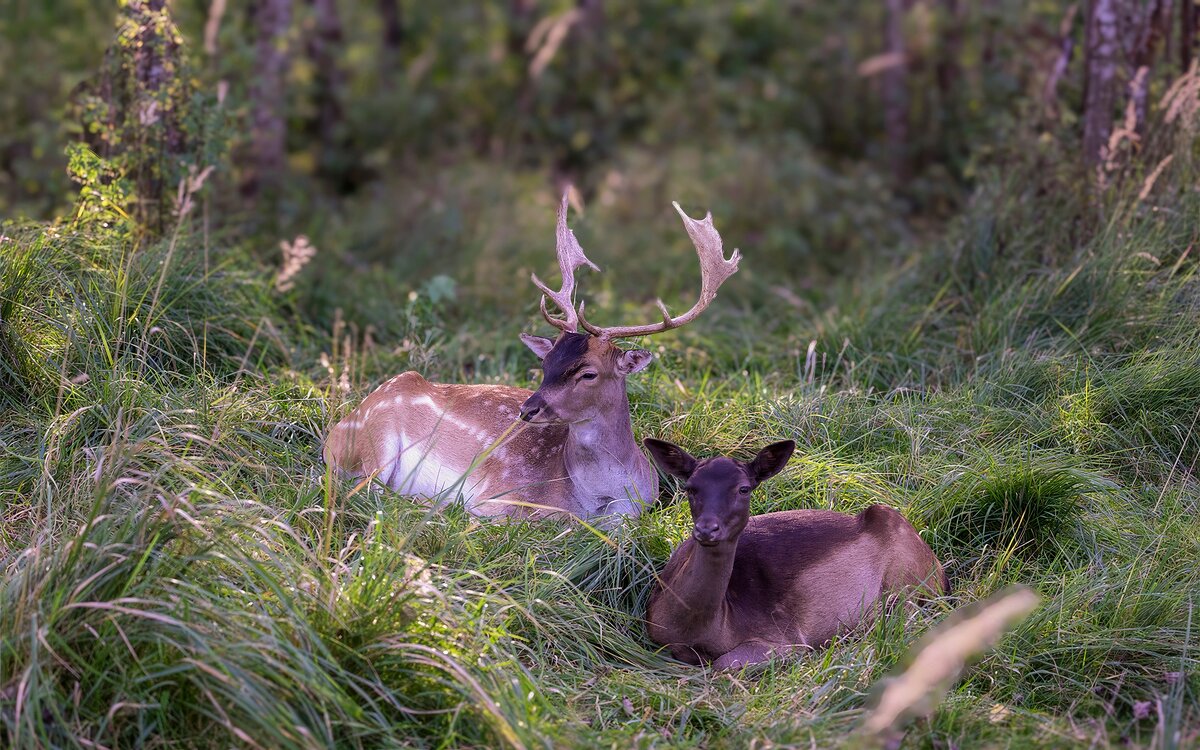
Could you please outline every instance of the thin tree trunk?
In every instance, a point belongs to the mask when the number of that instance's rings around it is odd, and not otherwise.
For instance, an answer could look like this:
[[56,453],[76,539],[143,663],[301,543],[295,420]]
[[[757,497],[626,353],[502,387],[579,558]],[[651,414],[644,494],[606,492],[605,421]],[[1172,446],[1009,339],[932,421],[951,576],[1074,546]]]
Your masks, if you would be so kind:
[[1083,160],[1086,165],[1092,166],[1102,161],[1102,152],[1108,141],[1111,132],[1115,99],[1115,80],[1118,62],[1119,40],[1119,24],[1117,0],[1093,0],[1088,19],[1086,42],[1088,50],[1088,60],[1086,74],[1086,93],[1084,107]]
[[394,74],[399,65],[401,48],[404,40],[404,32],[402,12],[397,0],[379,0],[379,10],[383,28],[382,43],[382,52],[380,60],[380,68],[383,82],[389,86],[394,80]]
[[942,36],[939,55],[934,68],[941,100],[945,102],[952,97],[961,73],[959,62],[963,39],[962,13],[959,0],[942,0],[946,22],[946,31]]
[[310,0],[316,27],[307,39],[308,56],[314,67],[315,98],[316,113],[315,128],[319,143],[320,155],[318,162],[322,173],[328,176],[337,171],[335,165],[340,147],[340,131],[344,115],[342,103],[344,76],[339,66],[337,55],[343,43],[343,32],[335,0]]
[[594,30],[603,24],[604,16],[604,4],[603,0],[577,0],[577,7],[583,14],[583,19],[580,26],[587,30]]
[[210,0],[209,10],[204,31],[204,45],[206,53],[212,58],[218,54],[218,37],[222,19],[226,10],[227,0]]
[[286,159],[286,146],[285,77],[288,55],[286,47],[287,35],[292,19],[292,0],[259,0],[255,7],[254,16],[256,35],[256,69],[251,85],[252,116],[251,153],[252,173],[246,183],[247,191],[252,194],[276,188],[280,182]]
[[1181,10],[1180,41],[1181,70],[1185,72],[1190,68],[1195,34],[1195,21],[1196,17],[1194,0],[1181,0],[1180,5]]
[[941,0],[944,27],[934,65],[934,72],[937,83],[937,99],[929,118],[929,127],[933,128],[939,144],[937,150],[943,159],[955,160],[963,150],[958,134],[962,132],[961,124],[962,114],[960,104],[963,100],[961,59],[964,34],[964,15],[961,0]]
[[526,66],[524,60],[526,56],[525,43],[532,26],[533,14],[536,7],[534,0],[510,0],[507,17],[506,40],[506,46],[508,54],[521,60],[522,67]]
[[1074,50],[1074,37],[1072,31],[1078,10],[1078,4],[1072,4],[1068,8],[1060,25],[1059,32],[1060,53],[1046,81],[1042,95],[1044,111],[1048,118],[1056,119],[1058,115],[1057,88],[1060,81],[1068,69]]
[[908,177],[909,166],[907,157],[909,104],[907,88],[908,63],[907,59],[903,25],[906,8],[905,0],[886,0],[885,38],[886,52],[897,60],[881,75],[884,123],[893,175],[901,181]]
[[131,0],[122,10],[125,20],[135,31],[135,37],[128,45],[134,85],[126,92],[127,108],[116,115],[123,119],[123,134],[116,145],[133,160],[128,166],[135,182],[138,197],[137,214],[142,224],[155,232],[162,232],[168,220],[170,204],[168,179],[186,150],[188,136],[182,120],[188,97],[186,78],[180,75],[181,54],[177,32],[164,0]]
[[521,78],[516,95],[515,117],[510,118],[508,141],[510,148],[519,145],[522,133],[521,123],[529,120],[528,116],[533,108],[536,85],[529,72],[529,53],[525,47],[534,23],[535,0],[510,0],[507,22],[506,39],[507,54],[521,69]]
[[1127,0],[1129,15],[1123,20],[1131,26],[1127,33],[1128,45],[1124,54],[1129,66],[1128,95],[1134,106],[1137,135],[1145,135],[1147,116],[1148,72],[1155,64],[1160,42],[1168,39],[1171,14],[1171,0],[1148,0],[1144,4]]

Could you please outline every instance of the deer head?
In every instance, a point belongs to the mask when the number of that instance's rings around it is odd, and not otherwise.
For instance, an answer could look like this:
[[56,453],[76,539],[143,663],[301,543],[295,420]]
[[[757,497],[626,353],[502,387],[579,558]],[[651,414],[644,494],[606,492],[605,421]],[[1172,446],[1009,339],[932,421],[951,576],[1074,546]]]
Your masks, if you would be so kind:
[[[558,209],[556,240],[562,287],[555,292],[534,274],[530,277],[541,293],[540,308],[545,321],[562,331],[556,340],[522,333],[521,339],[542,362],[543,380],[539,388],[521,407],[521,418],[530,423],[557,424],[586,421],[603,412],[611,411],[615,403],[627,406],[625,377],[646,368],[653,357],[647,350],[624,350],[611,343],[614,338],[649,335],[681,326],[695,319],[715,299],[718,287],[737,270],[741,254],[735,249],[728,261],[724,256],[721,238],[713,226],[710,213],[701,222],[691,219],[674,203],[695,246],[701,263],[702,279],[700,299],[689,311],[677,317],[671,315],[660,299],[657,304],[663,315],[663,321],[647,325],[603,328],[592,325],[585,319],[583,302],[576,308],[573,300],[577,269],[586,266],[598,272],[598,267],[587,258],[567,222],[567,197],[565,193]],[[548,309],[548,299],[561,311],[561,317],[552,316]]]
[[694,525],[693,537],[701,546],[715,546],[723,542],[736,542],[750,517],[749,506],[751,492],[762,482],[778,473],[784,468],[796,448],[794,441],[788,440],[766,445],[750,463],[721,456],[698,460],[682,448],[669,442],[647,438],[643,442],[655,463],[664,473],[683,480]]
[[543,379],[537,391],[523,403],[520,412],[521,419],[533,423],[568,423],[586,420],[612,408],[613,403],[627,403],[625,379],[630,374],[644,369],[652,360],[651,352],[639,349],[623,350],[604,340],[582,333],[564,332],[555,340],[524,334],[520,338],[542,361]]

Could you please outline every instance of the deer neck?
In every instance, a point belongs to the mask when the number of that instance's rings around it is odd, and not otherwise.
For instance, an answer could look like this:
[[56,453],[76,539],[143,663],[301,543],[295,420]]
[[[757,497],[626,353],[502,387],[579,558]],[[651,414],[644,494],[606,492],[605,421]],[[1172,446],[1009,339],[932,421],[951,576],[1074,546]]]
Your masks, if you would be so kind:
[[689,540],[685,558],[671,576],[664,581],[659,600],[665,611],[658,618],[660,622],[665,623],[682,638],[689,638],[724,627],[728,615],[727,592],[734,565],[737,543],[735,538],[710,547],[703,546],[693,540]]
[[644,459],[634,439],[627,393],[623,393],[611,409],[606,410],[589,419],[573,422],[569,426],[566,444],[566,456],[567,466],[573,478],[579,476],[576,471],[589,471],[599,466],[614,465],[626,465],[635,457]]
[[644,502],[652,497],[655,491],[652,470],[634,439],[627,395],[623,392],[610,409],[589,419],[571,423],[568,430],[564,455],[565,468],[571,480],[576,500],[586,508],[593,511],[604,507],[604,513],[617,511],[639,496]]

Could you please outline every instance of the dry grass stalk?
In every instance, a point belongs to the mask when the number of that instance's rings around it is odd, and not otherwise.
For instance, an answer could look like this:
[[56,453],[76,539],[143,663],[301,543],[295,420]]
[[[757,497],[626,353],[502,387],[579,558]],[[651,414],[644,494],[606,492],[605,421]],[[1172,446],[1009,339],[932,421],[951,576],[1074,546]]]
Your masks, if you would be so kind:
[[227,0],[212,0],[204,30],[204,47],[207,54],[213,56],[217,54],[218,49],[217,45],[218,35],[222,18],[226,9]]
[[1169,124],[1179,120],[1181,128],[1190,133],[1194,131],[1200,111],[1200,71],[1198,67],[1199,59],[1194,59],[1186,72],[1174,81],[1162,98],[1159,107],[1164,110],[1164,121]]
[[214,166],[208,166],[198,171],[195,165],[189,165],[187,175],[180,179],[177,188],[175,211],[176,217],[181,220],[189,214],[194,208],[193,197],[197,194],[213,171]]
[[901,673],[881,682],[872,707],[868,711],[861,726],[861,732],[869,745],[889,747],[896,746],[903,735],[903,727],[911,717],[932,711],[946,691],[960,676],[967,663],[993,646],[1004,633],[1027,616],[1038,606],[1040,599],[1032,590],[1022,586],[1015,586],[1004,590],[975,605],[956,612],[917,646],[909,666]]
[[[1139,122],[1137,104],[1137,96],[1131,95],[1127,101],[1123,122],[1112,130],[1106,145],[1101,148],[1102,168],[1100,175],[1101,186],[1105,183],[1105,174],[1117,172],[1121,165],[1122,142],[1129,143],[1129,150],[1137,149],[1141,141],[1138,129]],[[1142,66],[1137,71],[1129,86],[1131,92],[1144,90],[1145,81],[1149,71],[1148,67]]]
[[1136,201],[1141,202],[1147,198],[1164,169],[1174,160],[1174,154],[1165,157],[1159,163],[1144,182]]
[[525,49],[533,55],[529,68],[529,77],[536,81],[553,59],[572,27],[583,19],[584,15],[580,9],[573,9],[563,13],[546,17],[537,23],[530,33]]
[[303,268],[316,255],[317,249],[305,235],[299,235],[291,243],[285,240],[280,243],[282,254],[282,265],[275,281],[275,290],[281,293],[289,291],[294,288],[295,278]]
[[906,64],[907,59],[903,52],[889,52],[872,56],[860,62],[855,70],[860,77],[872,77],[883,73]]

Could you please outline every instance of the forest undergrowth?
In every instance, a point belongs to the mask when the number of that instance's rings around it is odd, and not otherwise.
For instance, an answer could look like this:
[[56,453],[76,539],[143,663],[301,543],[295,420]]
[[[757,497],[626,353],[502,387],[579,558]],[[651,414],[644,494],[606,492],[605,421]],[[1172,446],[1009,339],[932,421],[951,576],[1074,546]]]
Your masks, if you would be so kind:
[[[562,523],[487,522],[332,477],[318,455],[324,432],[374,385],[408,367],[440,380],[533,384],[537,366],[515,334],[542,330],[531,285],[522,308],[491,313],[454,268],[415,284],[411,267],[346,267],[333,251],[298,260],[285,278],[250,247],[185,219],[162,240],[146,241],[106,212],[56,222],[6,224],[0,258],[0,737],[4,746],[400,746],[823,747],[841,743],[862,718],[867,694],[947,612],[1020,582],[1040,593],[1043,604],[965,675],[936,710],[913,725],[905,747],[1193,747],[1200,737],[1198,658],[1200,395],[1200,290],[1194,246],[1200,201],[1183,158],[1147,198],[1047,197],[1020,167],[986,174],[957,218],[798,298],[749,252],[742,273],[699,324],[648,341],[658,362],[629,381],[636,436],[666,438],[699,453],[749,454],[765,441],[794,437],[800,446],[789,468],[755,494],[754,512],[817,507],[853,512],[878,501],[902,510],[947,565],[954,593],[921,609],[898,611],[814,654],[736,674],[677,664],[650,643],[640,618],[657,571],[690,521],[671,485],[637,522],[605,534]],[[607,208],[598,202],[579,224],[584,244],[608,272],[582,281],[612,316],[646,316],[652,290],[689,298],[686,272],[626,298],[628,286],[676,262],[662,257],[635,269],[652,246],[684,263],[686,240],[665,210],[622,237],[622,210],[645,203],[637,193]],[[549,249],[555,197],[515,172],[512,184],[535,185],[499,204],[492,187],[457,197],[520,216],[505,243]],[[716,214],[729,246],[738,244],[738,218]],[[333,226],[314,246],[335,247],[349,229]],[[473,269],[487,279],[486,251]],[[621,237],[611,253],[598,238]]]

